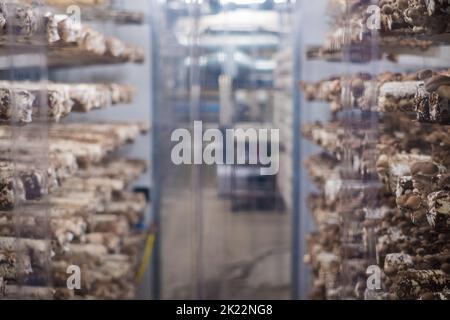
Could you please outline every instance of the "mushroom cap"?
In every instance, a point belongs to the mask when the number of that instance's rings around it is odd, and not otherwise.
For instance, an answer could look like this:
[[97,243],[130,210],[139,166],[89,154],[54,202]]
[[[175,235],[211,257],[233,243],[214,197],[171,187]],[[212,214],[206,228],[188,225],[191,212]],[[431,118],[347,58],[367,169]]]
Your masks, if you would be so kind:
[[450,85],[450,76],[442,75],[437,75],[426,80],[425,85],[426,90],[430,92],[433,92],[437,90],[440,86],[445,85]]
[[418,174],[429,175],[434,175],[439,173],[439,167],[432,162],[428,162],[425,161],[421,162],[416,162],[411,165],[411,173],[413,176]]
[[444,98],[448,100],[450,100],[450,84],[446,85],[441,85],[436,91],[439,96],[439,97]]

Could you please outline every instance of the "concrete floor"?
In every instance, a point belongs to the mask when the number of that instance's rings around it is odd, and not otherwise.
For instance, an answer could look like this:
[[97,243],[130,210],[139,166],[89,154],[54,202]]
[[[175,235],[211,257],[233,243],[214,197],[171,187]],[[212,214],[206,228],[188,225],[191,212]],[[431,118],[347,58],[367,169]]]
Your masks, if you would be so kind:
[[[214,167],[203,168],[195,174],[190,167],[183,170],[179,168],[172,169],[163,189],[164,196],[161,205],[161,299],[290,299],[290,245],[291,237],[290,216],[284,212],[274,212],[249,211],[231,212],[231,200],[223,199],[218,196],[215,171]],[[194,187],[192,177],[197,177],[201,182]],[[199,195],[191,190],[201,190]]]

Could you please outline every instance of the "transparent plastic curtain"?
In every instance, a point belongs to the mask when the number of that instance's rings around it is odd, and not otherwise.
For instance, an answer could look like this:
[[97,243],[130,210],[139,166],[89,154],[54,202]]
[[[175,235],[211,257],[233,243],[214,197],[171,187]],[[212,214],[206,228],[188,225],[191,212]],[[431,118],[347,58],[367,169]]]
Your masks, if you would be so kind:
[[47,90],[45,84],[47,77],[46,45],[47,35],[44,26],[45,7],[38,2],[28,5],[15,1],[5,1],[2,10],[3,18],[9,23],[2,34],[1,57],[2,93],[2,117],[0,125],[1,135],[1,192],[2,198],[0,212],[2,219],[0,249],[3,264],[12,263],[15,267],[4,275],[0,274],[1,282],[0,298],[11,299],[51,299],[55,297],[52,287],[51,267],[50,260],[54,249],[52,245],[52,232],[50,225],[48,199],[48,191],[57,184],[49,155],[48,121],[49,113]]
[[190,130],[191,109],[190,76],[190,24],[185,28],[179,28],[178,24],[190,15],[189,5],[183,1],[154,1],[152,15],[156,15],[157,19],[152,21],[152,32],[158,45],[153,54],[156,60],[153,66],[154,84],[158,89],[158,97],[154,107],[153,160],[156,169],[153,188],[156,197],[153,201],[154,214],[160,222],[158,228],[158,270],[155,276],[160,298],[165,299],[192,299],[196,297],[197,285],[195,278],[193,219],[192,211],[194,191],[191,184],[191,167],[187,165],[177,166],[172,162],[171,153],[174,144],[171,140],[172,133],[177,129],[183,129]]
[[[288,226],[291,213],[289,206],[284,207],[279,184],[290,182],[263,177],[257,181],[243,182],[241,173],[247,169],[238,165],[228,166],[231,172],[232,186],[223,220],[226,231],[222,239],[224,251],[221,266],[223,272],[220,279],[222,286],[222,297],[246,299],[269,298],[276,299],[289,297],[290,267],[288,263],[290,231]],[[283,8],[274,5],[269,8],[267,3],[254,2],[245,7],[238,1],[223,1],[220,6],[224,43],[220,48],[223,58],[219,89],[225,96],[220,105],[222,117],[219,124],[222,130],[237,128],[273,128],[283,130],[274,120],[275,98],[281,103],[283,93],[275,94],[274,83],[275,68],[271,70],[270,75],[264,72],[264,66],[275,64],[276,54],[284,49],[286,44],[290,42],[290,22],[289,2],[283,2]],[[257,195],[265,193],[261,183],[265,178],[274,184],[275,190],[267,192],[263,197]],[[242,27],[245,23],[240,19],[245,12],[249,22],[247,28]],[[258,21],[264,16],[268,25],[258,27]],[[280,171],[288,174],[290,170],[280,164]],[[246,105],[250,108],[248,113],[242,112]],[[244,46],[241,39],[245,37],[249,37]],[[245,56],[252,62],[246,65]],[[231,106],[226,102],[231,100]],[[286,143],[291,144],[287,138]],[[254,25],[250,22],[254,19]]]
[[[294,215],[298,215],[294,231],[298,233],[294,240],[294,248],[299,252],[295,255],[294,267],[296,286],[295,297],[301,299],[323,299],[327,298],[325,291],[335,284],[334,275],[329,274],[321,267],[321,263],[315,255],[317,251],[317,247],[322,245],[322,239],[318,238],[321,231],[329,232],[314,219],[315,201],[325,202],[324,211],[328,208],[330,203],[334,202],[332,194],[327,194],[325,187],[322,183],[317,184],[314,177],[310,175],[306,162],[323,154],[324,150],[304,135],[304,131],[310,126],[319,121],[323,124],[333,120],[333,115],[327,102],[311,100],[305,91],[300,89],[301,83],[313,83],[340,73],[343,68],[338,65],[318,59],[312,59],[307,55],[311,49],[322,45],[326,37],[329,25],[329,21],[327,17],[328,0],[310,2],[306,1],[297,1],[295,40],[296,44],[294,54],[297,63],[294,70],[296,74],[293,91],[294,101],[294,108],[298,109],[298,119],[294,119],[300,123],[297,142],[299,145],[296,181],[294,179],[294,190],[298,192],[298,203]],[[328,168],[320,168],[324,175],[328,177],[328,185],[334,185],[336,178]],[[331,247],[327,247],[324,251],[332,257]],[[330,283],[322,282],[321,274],[328,279]]]
[[[204,223],[203,200],[203,192],[202,169],[199,165],[194,163],[191,167],[191,176],[190,183],[193,194],[191,200],[191,211],[192,238],[191,242],[193,257],[192,276],[194,297],[198,299],[205,299],[204,274],[205,270],[204,243]],[[197,132],[193,124],[197,121],[201,121],[201,98],[202,90],[201,81],[200,58],[202,53],[201,48],[200,30],[201,8],[202,1],[197,1],[193,0],[188,7],[188,15],[192,22],[188,40],[189,44],[189,74],[188,83],[190,112],[189,113],[189,126],[191,134],[195,135],[204,132]],[[194,142],[193,152],[195,158],[197,154],[202,152],[202,146]]]

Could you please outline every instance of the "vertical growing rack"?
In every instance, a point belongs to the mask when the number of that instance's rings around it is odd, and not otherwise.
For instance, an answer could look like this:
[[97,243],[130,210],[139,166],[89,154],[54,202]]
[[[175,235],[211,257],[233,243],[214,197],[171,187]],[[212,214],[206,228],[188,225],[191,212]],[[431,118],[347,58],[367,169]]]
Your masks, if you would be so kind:
[[[2,29],[0,50],[2,74],[0,86],[2,101],[0,109],[1,161],[0,176],[0,299],[129,299],[137,296],[143,272],[148,265],[148,256],[142,252],[151,252],[152,234],[149,227],[150,216],[148,198],[141,191],[150,189],[150,174],[139,180],[149,170],[150,158],[149,124],[151,108],[151,80],[141,79],[132,81],[132,66],[145,64],[148,59],[145,16],[133,9],[122,8],[109,1],[94,2],[60,1],[47,0],[38,2],[20,1],[1,1]],[[117,24],[141,24],[140,35],[145,37],[145,41],[136,41],[137,45],[126,43],[120,39]],[[126,108],[133,108],[137,119],[132,119]],[[131,147],[133,142],[138,143],[139,149]],[[148,290],[142,290],[144,297],[148,297]],[[147,7],[142,1],[140,10]]]

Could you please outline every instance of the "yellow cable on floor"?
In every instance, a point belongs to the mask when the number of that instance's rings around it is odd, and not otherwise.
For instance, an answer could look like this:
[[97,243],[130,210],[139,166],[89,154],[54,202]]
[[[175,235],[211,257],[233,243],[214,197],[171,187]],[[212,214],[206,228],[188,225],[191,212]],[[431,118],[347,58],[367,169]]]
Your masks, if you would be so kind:
[[147,269],[149,265],[151,258],[153,252],[156,235],[154,234],[150,234],[147,239],[145,248],[143,256],[139,270],[137,274],[136,279],[138,283],[143,279],[145,272]]

